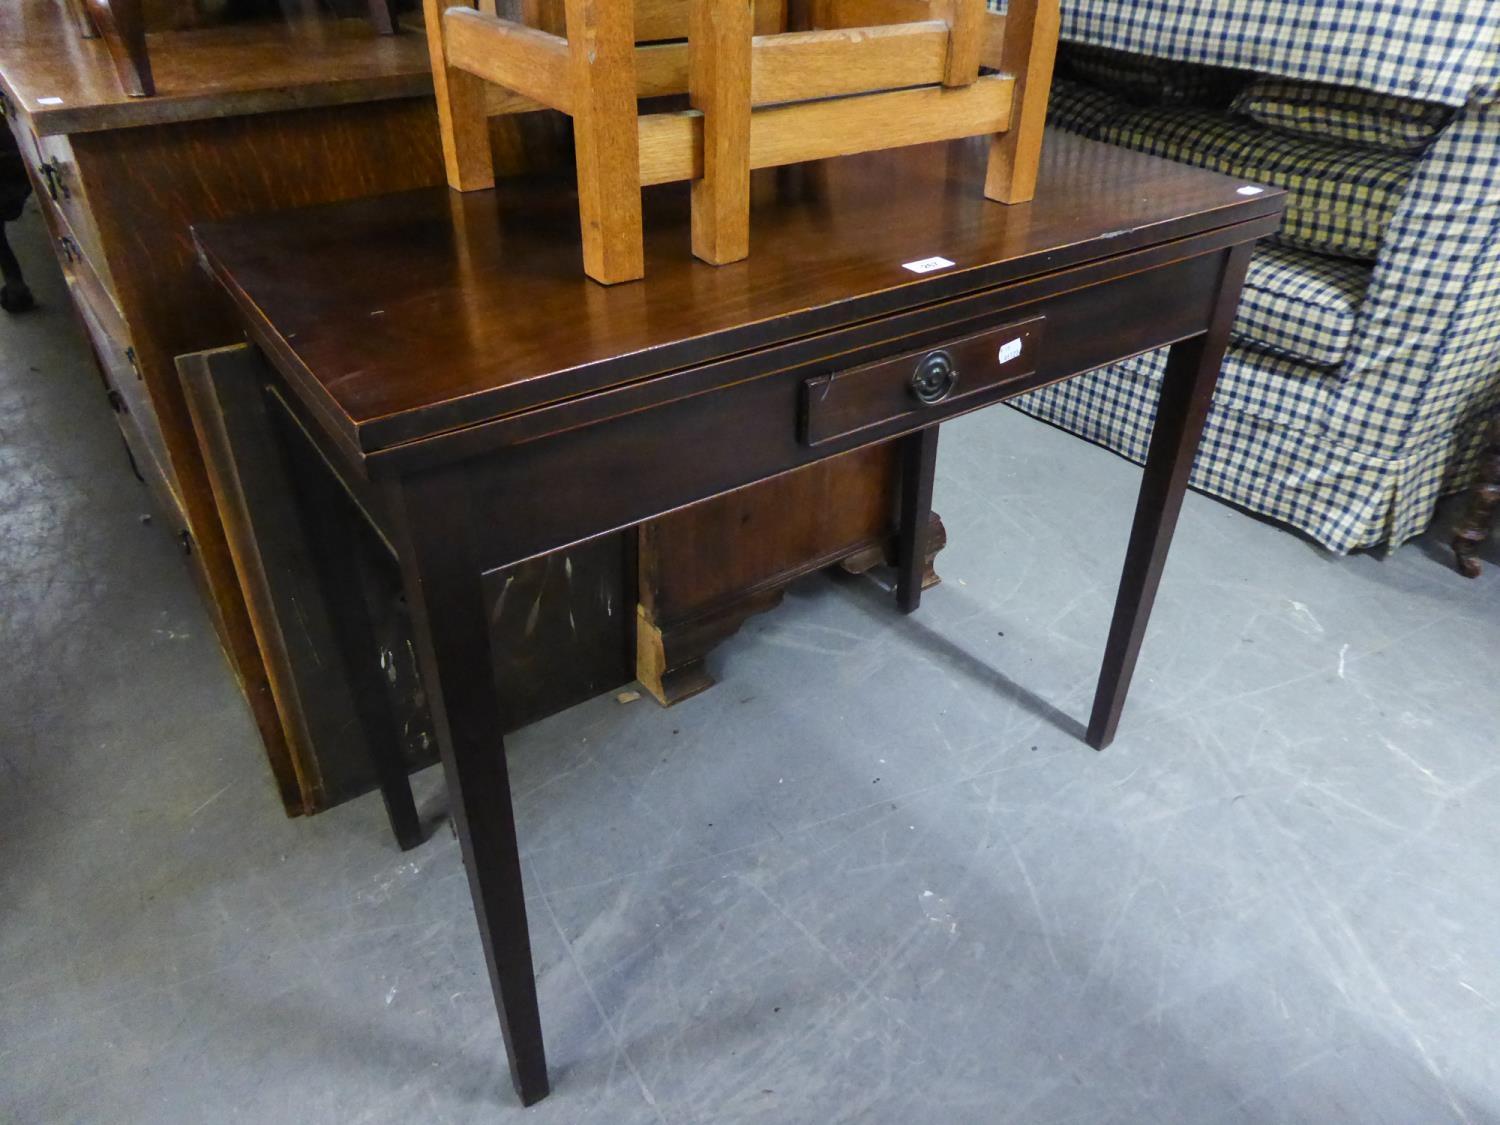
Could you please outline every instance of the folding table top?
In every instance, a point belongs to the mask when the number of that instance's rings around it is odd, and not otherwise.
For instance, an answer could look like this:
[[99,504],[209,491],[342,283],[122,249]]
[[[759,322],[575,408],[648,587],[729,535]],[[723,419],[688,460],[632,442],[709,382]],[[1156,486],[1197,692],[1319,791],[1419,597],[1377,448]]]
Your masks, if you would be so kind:
[[1048,137],[1035,201],[1006,206],[983,198],[986,139],[890,150],[755,174],[751,256],[729,266],[709,266],[691,256],[686,184],[645,190],[646,279],[606,288],[582,274],[575,189],[566,178],[530,177],[504,182],[494,191],[460,194],[441,188],[204,225],[195,230],[203,260],[235,300],[255,340],[275,356],[298,396],[348,447],[369,452],[612,386],[1267,215],[1283,206],[1279,190],[1246,191],[1244,182],[1054,131]]

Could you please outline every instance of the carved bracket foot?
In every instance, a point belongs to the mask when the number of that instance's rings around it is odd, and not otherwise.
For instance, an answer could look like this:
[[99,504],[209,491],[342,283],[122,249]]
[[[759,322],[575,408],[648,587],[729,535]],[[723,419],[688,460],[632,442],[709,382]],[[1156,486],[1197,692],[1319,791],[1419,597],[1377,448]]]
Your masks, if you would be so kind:
[[670,706],[705,690],[716,682],[706,669],[704,658],[716,646],[737,632],[750,616],[773,609],[783,599],[784,587],[779,586],[770,590],[760,591],[719,610],[685,622],[665,623],[652,622],[644,606],[638,606],[637,625],[637,677],[644,688],[664,706]]
[[1457,525],[1452,542],[1457,570],[1466,577],[1477,578],[1482,570],[1478,557],[1478,552],[1490,535],[1495,511],[1500,504],[1500,418],[1491,425],[1480,459],[1478,475],[1470,493],[1467,510]]

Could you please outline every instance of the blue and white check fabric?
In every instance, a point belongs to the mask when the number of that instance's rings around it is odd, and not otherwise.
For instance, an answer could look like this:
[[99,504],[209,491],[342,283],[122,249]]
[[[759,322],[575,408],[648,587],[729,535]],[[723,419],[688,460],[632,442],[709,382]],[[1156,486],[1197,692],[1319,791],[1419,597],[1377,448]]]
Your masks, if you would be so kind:
[[[1500,0],[1333,0],[1319,3],[1266,0],[1063,0],[1063,39],[1163,58],[1359,89],[1457,107],[1452,120],[1405,170],[1394,210],[1383,216],[1373,263],[1328,259],[1320,272],[1315,255],[1268,245],[1255,259],[1256,287],[1246,294],[1192,477],[1193,486],[1302,530],[1335,552],[1400,543],[1425,529],[1440,495],[1465,484],[1490,418],[1500,411]],[[1018,407],[1139,461],[1146,455],[1165,357],[1156,352],[1020,398]],[[1099,138],[1135,110],[1121,99],[1062,82],[1052,123]],[[1200,164],[1208,157],[1191,146],[1173,156]],[[1137,137],[1114,138],[1136,148]]]
[[[1500,101],[1464,108],[1418,161],[1382,241],[1359,306],[1346,355],[1337,366],[1321,366],[1250,343],[1245,320],[1226,360],[1192,478],[1192,486],[1302,530],[1335,552],[1400,543],[1426,528],[1440,494],[1461,486],[1478,453],[1486,422],[1500,407]],[[1163,363],[1163,353],[1154,353],[1017,399],[1020,408],[1139,461],[1146,455]],[[1300,343],[1322,344],[1331,324],[1325,323]],[[1287,335],[1308,335],[1304,326],[1283,325]],[[1265,284],[1276,286],[1275,269],[1267,269]],[[1261,322],[1252,335],[1264,338],[1268,328]],[[1353,292],[1354,273],[1343,281]]]
[[[1500,3],[1495,0],[1062,0],[1062,38],[1067,41],[1175,60],[1350,87],[1459,107],[1500,99]],[[993,10],[1005,10],[1002,0],[989,0]]]

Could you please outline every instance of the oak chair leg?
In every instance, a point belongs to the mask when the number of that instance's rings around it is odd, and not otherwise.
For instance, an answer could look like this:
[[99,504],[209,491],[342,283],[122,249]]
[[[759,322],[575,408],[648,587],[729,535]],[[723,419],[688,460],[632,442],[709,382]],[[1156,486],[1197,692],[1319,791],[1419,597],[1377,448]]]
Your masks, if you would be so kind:
[[1093,748],[1103,750],[1114,738],[1159,584],[1220,370],[1245,273],[1255,244],[1244,244],[1229,252],[1212,321],[1206,333],[1172,345],[1163,379],[1152,435],[1086,740]]
[[754,18],[754,0],[691,0],[689,38],[690,65],[689,94],[691,105],[703,113],[703,173],[691,185],[691,233],[694,256],[712,264],[726,264],[749,256],[750,186],[749,138],[751,115],[751,59]]
[[1016,76],[1012,128],[992,138],[985,187],[986,198],[1008,204],[1025,203],[1034,197],[1060,24],[1059,0],[1010,0],[1002,51],[1002,69]]
[[[495,176],[490,141],[484,81],[476,76],[448,66],[442,16],[447,0],[423,0],[424,17],[446,174],[449,186],[458,192],[493,188]],[[383,0],[371,0],[376,5]]]
[[408,480],[390,491],[406,593],[412,609],[420,661],[439,744],[451,815],[460,843],[514,1086],[523,1104],[530,1105],[547,1095],[549,1088],[505,749],[500,732],[505,728],[495,684],[482,576],[466,532],[473,524],[463,489],[439,475]]
[[949,27],[949,46],[943,81],[945,86],[954,87],[966,86],[978,79],[987,15],[985,0],[932,0],[931,9],[932,19],[942,19]]
[[584,266],[586,274],[605,285],[634,280],[645,276],[641,204],[633,4],[595,0],[566,0],[565,9]]
[[899,509],[897,541],[897,582],[896,595],[898,607],[903,613],[911,613],[919,607],[928,569],[927,539],[931,523],[932,497],[939,432],[935,424],[901,439]]
[[154,96],[155,89],[146,37],[145,16],[141,0],[83,0],[92,24],[103,39],[124,90],[131,97]]
[[1466,511],[1456,527],[1452,544],[1457,568],[1465,577],[1476,578],[1482,573],[1478,552],[1490,535],[1495,511],[1500,505],[1500,418],[1490,425],[1481,455],[1477,477],[1471,489]]

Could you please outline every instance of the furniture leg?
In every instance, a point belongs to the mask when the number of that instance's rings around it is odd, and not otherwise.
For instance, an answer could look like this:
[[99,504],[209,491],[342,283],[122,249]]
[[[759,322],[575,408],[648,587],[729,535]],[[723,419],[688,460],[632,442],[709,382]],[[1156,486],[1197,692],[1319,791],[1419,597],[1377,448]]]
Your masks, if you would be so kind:
[[376,34],[385,35],[391,35],[396,33],[398,29],[398,18],[396,8],[396,0],[367,0],[368,4],[367,12],[369,21]]
[[984,193],[989,199],[1009,204],[1027,203],[1034,197],[1060,25],[1059,0],[1010,0],[1002,50],[1001,69],[1016,76],[1011,129],[992,137]]
[[502,731],[504,727],[494,679],[482,577],[470,537],[474,525],[462,482],[439,474],[409,478],[390,489],[405,586],[413,614],[419,654],[442,759],[451,812],[460,843],[515,1088],[523,1104],[532,1105],[549,1091],[510,787]]
[[1114,738],[1178,517],[1202,431],[1209,410],[1253,244],[1238,245],[1228,254],[1213,318],[1206,334],[1175,343],[1170,350],[1105,654],[1086,738],[1095,749],[1104,749]]
[[935,424],[901,439],[901,451],[896,593],[898,608],[904,613],[911,613],[919,607],[928,564],[926,540],[931,521],[932,496],[939,431]]
[[398,724],[380,667],[378,639],[371,604],[370,549],[384,549],[370,542],[372,534],[353,502],[321,464],[312,450],[298,448],[299,435],[283,433],[282,443],[292,461],[301,460],[305,469],[292,475],[298,482],[298,504],[335,640],[345,671],[354,707],[386,809],[392,831],[401,850],[409,850],[422,842],[421,828],[398,736]]
[[644,252],[641,204],[633,3],[602,3],[597,0],[565,0],[573,107],[573,118],[584,270],[594,280],[608,285],[644,277]]
[[750,0],[691,0],[689,42],[689,95],[691,105],[703,114],[703,174],[691,183],[691,235],[694,255],[710,264],[725,264],[745,258],[749,251],[750,188],[751,57],[753,29],[753,5]]
[[423,0],[424,16],[446,174],[449,187],[457,191],[486,190],[494,185],[494,171],[485,99],[485,83],[478,77],[448,65],[442,14],[447,5],[445,0]]
[[1477,552],[1490,535],[1495,510],[1500,504],[1500,419],[1496,419],[1489,427],[1484,448],[1481,453],[1477,478],[1472,486],[1466,511],[1456,527],[1452,545],[1458,570],[1467,577],[1476,579],[1482,571]]
[[106,46],[125,92],[132,97],[153,96],[155,91],[146,38],[145,18],[141,0],[84,0],[86,9]]

